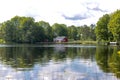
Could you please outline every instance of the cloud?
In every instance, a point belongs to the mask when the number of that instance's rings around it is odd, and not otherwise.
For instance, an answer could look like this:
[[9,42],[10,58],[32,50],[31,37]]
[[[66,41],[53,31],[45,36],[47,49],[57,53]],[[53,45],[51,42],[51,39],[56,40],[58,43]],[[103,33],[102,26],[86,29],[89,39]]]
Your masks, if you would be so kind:
[[84,14],[82,15],[78,14],[73,16],[62,15],[65,19],[70,20],[83,20],[88,18],[90,17],[86,14]]
[[98,11],[103,12],[109,12],[106,10],[101,9],[97,6],[93,8],[91,8],[87,7],[88,10]]
[[[20,16],[28,16],[32,17],[37,21],[43,20],[49,22],[51,25],[55,23],[64,23],[68,25],[80,25],[85,24],[89,25],[91,23],[96,23],[96,22],[99,18],[100,17],[104,14],[113,12],[115,10],[120,8],[120,4],[119,6],[120,1],[116,0],[115,1],[111,0],[78,0],[0,0],[0,18],[0,22],[3,22],[10,19],[11,18],[17,15]],[[113,5],[115,6],[110,6]]]
[[108,12],[108,10],[100,8],[100,3],[94,2],[87,2],[89,3],[85,3],[86,8],[89,10],[95,11],[100,12],[98,11],[105,13],[103,12]]
[[30,9],[26,10],[24,15],[27,16],[35,18],[40,16],[37,12],[36,10],[28,10]]
[[[92,19],[94,17],[100,16],[104,13],[108,12],[108,10],[101,7],[99,2],[93,1],[95,2],[91,1],[86,1],[80,4],[82,5],[78,8],[77,6],[75,7],[73,8],[75,9],[71,8],[70,12],[65,13],[65,15],[63,12],[62,16],[65,20],[78,21],[86,20],[91,18]],[[72,13],[72,14],[69,13],[73,12]],[[89,23],[91,21],[90,19]],[[95,19],[94,22],[96,21]],[[77,7],[77,11],[76,9]],[[72,10],[74,11],[71,11]]]

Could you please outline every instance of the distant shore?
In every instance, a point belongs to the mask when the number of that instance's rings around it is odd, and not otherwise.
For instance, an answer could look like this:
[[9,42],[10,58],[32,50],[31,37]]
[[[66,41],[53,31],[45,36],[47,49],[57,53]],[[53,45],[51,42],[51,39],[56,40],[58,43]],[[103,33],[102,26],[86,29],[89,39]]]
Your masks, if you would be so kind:
[[45,43],[52,44],[97,44],[97,41],[70,41],[68,42],[37,42],[38,44],[40,43],[47,44]]
[[[71,40],[67,42],[35,42],[35,43],[27,43],[27,44],[97,44],[97,41],[80,41],[80,40],[72,40],[72,41]],[[9,44],[9,43],[14,43],[15,44],[14,42],[7,42],[1,39],[0,39],[0,42],[1,44],[7,44],[7,43]],[[20,44],[24,44],[24,43],[20,43]],[[17,44],[17,43],[16,43]],[[19,44],[19,43],[18,44]],[[26,44],[26,43],[25,44]]]

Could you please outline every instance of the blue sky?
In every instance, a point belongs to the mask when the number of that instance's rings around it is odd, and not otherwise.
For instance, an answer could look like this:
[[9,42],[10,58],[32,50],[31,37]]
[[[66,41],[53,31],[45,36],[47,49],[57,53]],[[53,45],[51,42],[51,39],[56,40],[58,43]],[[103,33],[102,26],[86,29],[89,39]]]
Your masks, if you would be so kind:
[[107,13],[109,13],[108,14],[117,10],[118,9],[120,9],[120,0],[0,0],[0,22],[4,22],[4,21],[8,20],[17,15],[20,16],[27,16],[32,17],[36,20],[34,21],[40,21],[42,20],[50,23],[50,25],[54,24],[55,23],[61,23],[65,24],[69,26],[70,25],[74,25],[78,26],[86,24],[86,25],[95,24],[101,16]]

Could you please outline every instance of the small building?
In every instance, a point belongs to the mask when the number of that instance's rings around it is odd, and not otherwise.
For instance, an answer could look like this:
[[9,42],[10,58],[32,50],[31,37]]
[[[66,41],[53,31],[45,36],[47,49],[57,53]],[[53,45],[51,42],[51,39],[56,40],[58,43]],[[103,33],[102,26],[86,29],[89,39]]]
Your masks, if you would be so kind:
[[64,36],[59,36],[55,38],[52,40],[55,42],[68,42],[68,38]]

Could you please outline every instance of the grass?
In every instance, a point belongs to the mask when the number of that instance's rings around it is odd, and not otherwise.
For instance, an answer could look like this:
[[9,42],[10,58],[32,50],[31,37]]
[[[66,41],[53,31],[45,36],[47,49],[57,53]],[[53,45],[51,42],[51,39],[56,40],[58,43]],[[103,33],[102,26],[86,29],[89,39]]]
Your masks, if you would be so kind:
[[71,40],[67,42],[56,42],[58,43],[71,44],[97,44],[97,41],[85,41],[75,40]]
[[0,39],[0,43],[7,43],[2,39]]
[[[55,42],[58,44],[97,44],[97,41],[90,41],[92,40],[88,41],[84,41],[78,40],[69,39],[69,41],[67,42]],[[11,43],[11,42],[7,42],[2,39],[0,39],[0,43],[2,44],[7,43]],[[42,43],[56,43],[54,42],[39,42]],[[12,42],[12,43],[13,43],[14,42]]]
[[81,41],[82,44],[97,44],[97,41]]

